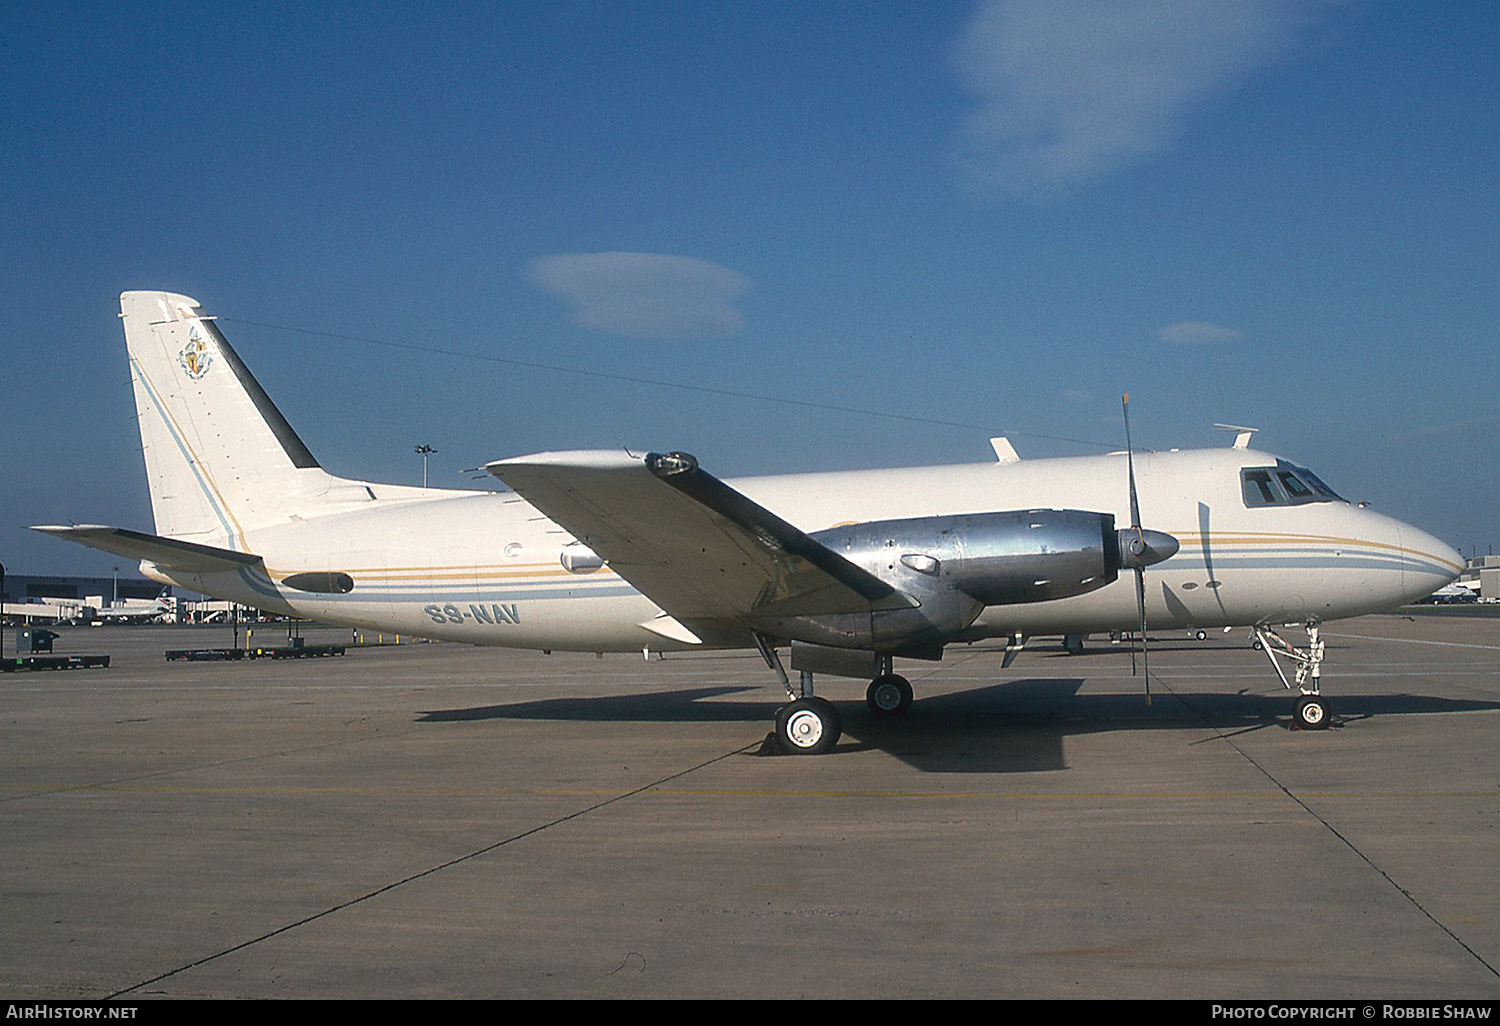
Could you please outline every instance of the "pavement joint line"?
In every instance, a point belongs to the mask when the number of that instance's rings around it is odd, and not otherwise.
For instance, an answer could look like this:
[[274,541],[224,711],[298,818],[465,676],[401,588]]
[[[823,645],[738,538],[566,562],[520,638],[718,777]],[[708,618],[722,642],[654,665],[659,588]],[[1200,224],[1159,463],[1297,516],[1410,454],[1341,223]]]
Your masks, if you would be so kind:
[[1373,641],[1380,641],[1403,644],[1411,644],[1484,650],[1491,651],[1500,651],[1500,645],[1488,645],[1469,643],[1463,643],[1418,639],[1405,639],[1324,632],[1324,636]]
[[[1167,688],[1167,692],[1174,695],[1185,706],[1200,717],[1205,725],[1284,794],[1317,822],[1404,898],[1425,918],[1450,938],[1493,976],[1500,980],[1500,971],[1433,914],[1408,890],[1397,883],[1389,873],[1375,862],[1297,794],[1290,789],[1208,718],[1207,714],[1199,711],[1183,698]],[[1308,797],[1322,797],[1311,793]]]
[[727,759],[758,749],[763,741],[758,741],[718,755],[692,766],[588,806],[408,876],[258,936],[178,967],[105,996],[102,1000],[113,1000],[329,916],[419,880],[490,853],[508,845],[638,795],[673,780],[679,779]]

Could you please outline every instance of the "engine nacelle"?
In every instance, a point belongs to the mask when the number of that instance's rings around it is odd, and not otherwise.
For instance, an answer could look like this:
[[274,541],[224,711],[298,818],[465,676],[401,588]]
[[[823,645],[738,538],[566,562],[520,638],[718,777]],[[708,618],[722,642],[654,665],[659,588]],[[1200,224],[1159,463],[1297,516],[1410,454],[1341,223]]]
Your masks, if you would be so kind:
[[1112,513],[1049,509],[932,517],[862,523],[815,533],[813,537],[849,560],[919,598],[943,587],[954,588],[984,605],[1018,604],[1064,598],[1091,592],[1114,581],[1121,566],[1120,540]]
[[760,619],[757,628],[770,635],[828,647],[914,654],[929,658],[976,620],[985,607],[1063,599],[1092,592],[1115,581],[1121,569],[1147,566],[1168,558],[1178,550],[1177,539],[1160,532],[1116,528],[1113,513],[1044,509],[928,517],[860,523],[813,533],[814,539],[918,601],[915,607],[878,609],[863,613],[769,617]]

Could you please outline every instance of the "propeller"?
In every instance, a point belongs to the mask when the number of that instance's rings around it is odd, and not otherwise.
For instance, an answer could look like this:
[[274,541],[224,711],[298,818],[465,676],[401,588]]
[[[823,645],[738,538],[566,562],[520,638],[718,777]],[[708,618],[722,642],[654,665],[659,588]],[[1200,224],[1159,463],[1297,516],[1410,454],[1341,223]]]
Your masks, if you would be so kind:
[[[1128,392],[1121,397],[1125,431],[1129,489],[1129,501],[1131,522],[1128,530],[1121,532],[1121,564],[1134,570],[1136,581],[1136,593],[1141,641],[1142,669],[1145,680],[1145,692],[1147,704],[1151,704],[1149,665],[1149,651],[1145,597],[1145,568],[1168,558],[1179,550],[1180,544],[1176,538],[1164,532],[1144,530],[1141,523],[1128,412]],[[1134,675],[1134,652],[1132,648],[1132,671]]]

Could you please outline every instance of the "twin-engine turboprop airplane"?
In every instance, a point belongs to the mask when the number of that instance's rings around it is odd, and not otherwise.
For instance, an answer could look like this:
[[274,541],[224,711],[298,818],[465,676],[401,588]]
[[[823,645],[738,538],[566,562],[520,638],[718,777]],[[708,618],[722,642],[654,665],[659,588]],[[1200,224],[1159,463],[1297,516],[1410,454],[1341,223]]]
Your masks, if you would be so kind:
[[[1297,720],[1310,729],[1329,722],[1319,691],[1323,622],[1396,607],[1452,581],[1462,569],[1458,552],[1420,530],[1344,501],[1305,467],[1247,448],[1245,435],[1228,449],[1022,460],[1000,439],[995,463],[718,480],[685,453],[618,450],[549,453],[498,460],[487,467],[511,492],[474,492],[379,484],[331,477],[318,463],[196,300],[164,292],[126,292],[121,303],[156,533],[101,526],[41,527],[36,529],[140,561],[143,573],[156,580],[287,615],[483,645],[603,652],[756,647],[792,697],[775,720],[784,751],[827,752],[841,734],[837,707],[811,693],[814,672],[867,678],[869,707],[879,715],[903,714],[913,700],[910,684],[891,670],[894,656],[938,660],[949,643],[1008,638],[1007,663],[1030,636],[1243,626],[1296,662]],[[1306,626],[1308,645],[1292,647],[1274,629],[1289,624]],[[789,647],[796,686],[782,668],[781,649]]]

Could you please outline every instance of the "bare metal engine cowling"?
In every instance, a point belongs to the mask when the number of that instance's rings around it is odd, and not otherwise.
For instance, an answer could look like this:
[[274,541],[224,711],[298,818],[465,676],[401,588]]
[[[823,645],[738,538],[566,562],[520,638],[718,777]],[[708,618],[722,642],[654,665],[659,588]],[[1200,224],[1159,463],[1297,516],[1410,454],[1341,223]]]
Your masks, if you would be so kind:
[[918,607],[879,609],[867,614],[779,617],[761,623],[766,632],[815,644],[889,652],[916,651],[942,645],[971,624],[986,606],[1044,601],[1084,594],[1114,582],[1121,566],[1121,539],[1112,514],[1071,510],[1028,510],[867,522],[816,532],[814,539],[919,601]]

